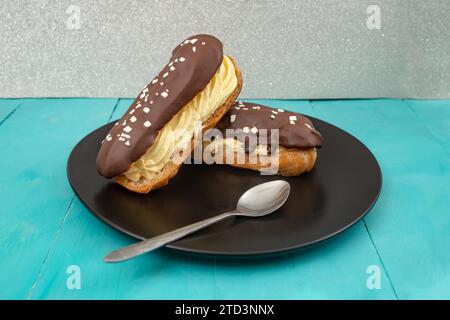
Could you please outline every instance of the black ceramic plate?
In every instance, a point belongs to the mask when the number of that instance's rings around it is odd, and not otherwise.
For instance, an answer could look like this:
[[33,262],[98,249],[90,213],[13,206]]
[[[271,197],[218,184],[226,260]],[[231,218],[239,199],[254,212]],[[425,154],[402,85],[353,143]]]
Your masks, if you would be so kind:
[[145,195],[133,193],[96,173],[95,160],[101,142],[113,124],[106,125],[89,134],[76,145],[69,158],[67,167],[69,180],[74,190],[83,203],[99,218],[110,226],[139,239],[148,238],[232,209],[242,193],[255,185],[272,180],[281,179],[288,181],[291,186],[291,193],[285,205],[275,213],[263,218],[237,218],[222,222],[169,245],[170,248],[197,253],[235,256],[277,253],[304,247],[320,242],[348,228],[364,216],[377,200],[381,187],[381,173],[378,163],[372,154],[360,141],[337,127],[316,119],[310,118],[325,138],[324,146],[318,150],[318,161],[313,172],[297,177],[287,178],[276,176],[264,176],[255,171],[245,170],[222,165],[183,165],[176,176],[164,187]]

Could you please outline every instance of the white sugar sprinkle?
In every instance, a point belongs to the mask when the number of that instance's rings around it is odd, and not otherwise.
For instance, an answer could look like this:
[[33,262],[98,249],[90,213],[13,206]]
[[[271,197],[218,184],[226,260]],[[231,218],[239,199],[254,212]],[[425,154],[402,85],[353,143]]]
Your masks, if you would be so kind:
[[150,109],[151,108],[146,107],[145,106],[143,110],[145,113],[149,113]]
[[256,110],[260,110],[260,107],[258,106],[253,106],[252,109]]
[[132,131],[132,128],[130,126],[126,126],[123,130],[128,133]]
[[144,124],[144,126],[148,128],[149,127],[151,126],[151,122],[149,121],[145,121]]
[[252,127],[251,131],[253,132],[251,133],[257,133],[258,131],[259,130],[255,127]]
[[149,104],[153,104],[153,100],[149,102],[151,103]]
[[241,108],[236,106],[235,109],[237,110],[241,110],[239,109]]
[[291,120],[290,123],[291,124],[295,125],[295,121]]
[[163,76],[163,78],[166,78],[169,74],[167,71]]
[[202,45],[205,45],[205,42],[202,42]]
[[168,94],[167,92],[162,92],[161,95],[162,96],[165,98],[169,95]]
[[174,71],[175,69],[175,67],[171,66],[170,69],[170,71]]
[[246,107],[244,107],[243,110],[250,110]]
[[186,59],[184,57],[180,57],[179,60],[180,62],[184,62]]
[[137,118],[134,116],[133,115],[130,119],[130,120],[132,123],[136,122]]
[[189,42],[192,44],[194,44],[199,40],[197,39],[193,39]]
[[120,123],[118,122],[116,122],[115,125],[116,126]]
[[270,117],[270,118],[275,119],[275,115],[272,114]]
[[293,121],[297,121],[297,117],[295,116],[289,116],[289,120]]
[[243,130],[244,133],[248,133],[250,131],[249,127],[244,127]]
[[196,46],[192,47],[192,51],[195,52],[196,52],[196,47],[194,47]]
[[125,138],[121,137],[120,136],[118,140],[121,141],[125,141]]
[[277,114],[278,112],[273,110],[271,111],[273,114]]
[[133,114],[135,110],[133,108],[129,113],[129,114]]
[[122,124],[123,126],[126,125],[126,120],[124,120]]
[[282,109],[278,109],[278,112],[284,112],[284,110]]
[[170,62],[168,65],[169,67],[173,65],[173,62]]
[[160,82],[160,85],[163,86],[164,84],[164,82]]
[[125,143],[125,145],[130,146],[130,142],[128,139]]
[[155,79],[151,82],[154,84],[158,82],[158,79]]
[[232,124],[235,120],[236,119],[236,115],[231,115],[230,117],[230,121]]
[[307,123],[303,124],[310,129],[313,130],[313,128],[311,127],[312,126]]
[[147,87],[143,89],[143,93],[144,93],[148,92],[148,88]]
[[121,132],[120,136],[126,138],[128,138],[129,140],[130,136],[130,135],[122,133]]
[[142,99],[145,95],[145,93],[143,93],[140,95],[140,99]]
[[178,59],[175,59],[175,63],[179,62],[178,61]]

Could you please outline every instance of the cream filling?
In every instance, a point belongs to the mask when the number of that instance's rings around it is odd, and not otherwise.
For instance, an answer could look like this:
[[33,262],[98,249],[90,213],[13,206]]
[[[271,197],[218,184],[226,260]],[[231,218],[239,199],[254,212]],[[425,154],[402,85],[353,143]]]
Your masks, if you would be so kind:
[[[207,151],[211,151],[215,154],[222,152],[223,155],[227,152],[230,152],[242,154],[246,154],[245,148],[243,143],[234,138],[227,138],[223,139],[221,138],[217,138],[213,141],[207,143],[208,149]],[[266,145],[258,144],[253,151],[249,153],[249,156],[255,155],[256,156],[269,156],[268,150]],[[285,147],[279,146],[277,151],[282,151]]]
[[265,174],[277,174],[279,167],[279,158],[280,152],[284,150],[284,147],[279,146],[269,153],[266,145],[260,144],[256,145],[254,150],[249,153],[246,153],[244,143],[241,142],[234,138],[216,138],[211,142],[204,142],[203,161],[208,164],[223,164],[239,166],[240,165],[258,165],[258,170]]
[[138,181],[143,178],[150,180],[161,171],[174,155],[178,153],[189,145],[193,136],[203,128],[197,124],[202,123],[210,117],[228,98],[234,91],[238,83],[235,68],[230,58],[224,56],[221,66],[205,88],[198,94],[175,116],[161,129],[153,145],[137,161],[136,160],[124,174],[129,180]]

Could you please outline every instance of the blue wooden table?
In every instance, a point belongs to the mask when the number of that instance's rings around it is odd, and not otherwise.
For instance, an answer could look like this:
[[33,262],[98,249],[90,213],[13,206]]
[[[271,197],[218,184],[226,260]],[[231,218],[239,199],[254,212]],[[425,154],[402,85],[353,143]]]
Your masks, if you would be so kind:
[[[380,198],[368,216],[346,232],[323,245],[291,255],[255,260],[227,260],[193,257],[164,249],[121,264],[104,264],[101,259],[109,250],[131,243],[132,239],[103,224],[88,212],[74,195],[66,178],[66,163],[69,153],[78,140],[94,129],[120,116],[131,103],[130,99],[0,99],[0,201],[0,298],[16,299],[118,299],[129,298],[160,299],[164,298],[199,299],[243,298],[248,299],[283,298],[381,299],[450,298],[450,100],[428,101],[404,100],[265,101],[268,105],[290,109],[328,121],[355,135],[372,150],[380,163],[383,173],[383,187]],[[80,289],[69,285],[76,274]],[[379,270],[379,287],[373,281]]]

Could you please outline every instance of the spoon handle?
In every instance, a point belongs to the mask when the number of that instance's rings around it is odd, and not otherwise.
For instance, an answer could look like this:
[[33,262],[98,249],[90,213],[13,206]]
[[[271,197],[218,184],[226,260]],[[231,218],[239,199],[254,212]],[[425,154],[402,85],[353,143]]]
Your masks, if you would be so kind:
[[104,258],[104,262],[121,262],[143,254],[161,247],[169,243],[179,239],[213,224],[231,216],[236,215],[236,212],[232,211],[191,224],[155,237],[153,237],[111,252]]

